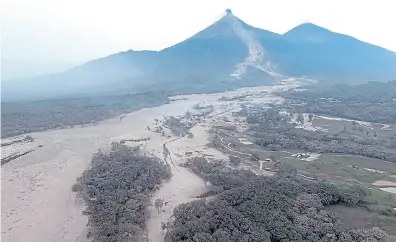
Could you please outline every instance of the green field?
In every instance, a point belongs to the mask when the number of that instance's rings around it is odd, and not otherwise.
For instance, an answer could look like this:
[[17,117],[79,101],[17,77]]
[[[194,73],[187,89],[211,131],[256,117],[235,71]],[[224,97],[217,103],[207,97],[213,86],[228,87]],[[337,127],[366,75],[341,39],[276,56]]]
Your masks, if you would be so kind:
[[[370,194],[364,199],[368,202],[382,204],[387,206],[396,207],[396,194],[383,191],[372,183],[381,180],[396,182],[396,167],[394,163],[372,158],[345,154],[321,154],[316,160],[308,161],[305,159],[293,157],[292,154],[302,153],[302,151],[294,150],[271,151],[265,150],[261,147],[255,144],[244,144],[239,141],[242,136],[245,141],[253,142],[253,138],[249,136],[249,132],[238,132],[235,130],[225,130],[219,127],[220,132],[216,133],[212,138],[212,145],[226,154],[240,157],[244,163],[244,167],[251,166],[253,170],[258,168],[259,162],[252,161],[250,154],[256,154],[262,162],[271,156],[278,157],[282,163],[290,165],[297,169],[298,174],[320,180],[326,180],[341,186],[358,186],[365,189]],[[313,126],[319,126],[333,133],[343,131],[344,127],[357,136],[364,137],[373,136],[375,130],[377,137],[391,137],[396,131],[392,130],[383,130],[383,125],[376,124],[371,126],[354,125],[349,121],[328,120],[320,118],[316,118],[313,122]],[[273,170],[274,166],[273,162],[265,162],[262,167]],[[359,130],[360,126],[364,131]],[[368,136],[366,132],[369,132]]]
[[337,133],[342,131],[345,129],[352,132],[357,131],[354,133],[362,137],[367,137],[367,131],[369,136],[373,136],[375,131],[378,136],[386,136],[391,137],[396,135],[396,126],[390,124],[388,128],[384,128],[384,125],[380,124],[372,124],[369,126],[359,124],[355,125],[355,131],[354,126],[351,121],[343,120],[331,120],[315,116],[313,120],[312,119],[312,124],[314,127],[318,127],[333,133]]
[[344,182],[363,184],[368,186],[372,186],[371,184],[378,180],[388,180],[396,182],[396,178],[390,177],[396,173],[396,169],[395,165],[384,161],[370,158],[348,155],[344,155],[324,154],[314,161],[307,161],[295,158],[296,157],[286,157],[281,161],[292,165],[300,171],[304,173],[314,174],[325,179],[339,181],[341,178]]

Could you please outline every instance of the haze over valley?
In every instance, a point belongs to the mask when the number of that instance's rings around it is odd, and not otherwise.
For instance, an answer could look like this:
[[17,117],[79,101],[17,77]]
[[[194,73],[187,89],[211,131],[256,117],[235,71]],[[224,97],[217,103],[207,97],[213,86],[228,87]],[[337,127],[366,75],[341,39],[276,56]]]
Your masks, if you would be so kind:
[[250,26],[227,9],[221,18],[192,36],[161,51],[124,51],[48,73],[28,74],[2,82],[1,98],[2,240],[15,242],[24,241],[150,241],[154,242],[199,241],[252,241],[285,242],[289,241],[336,242],[396,241],[396,56],[395,52],[310,23],[303,23],[282,34]]
[[382,81],[389,81],[395,76],[396,56],[394,52],[358,40],[352,37],[336,33],[311,23],[301,24],[282,35],[250,26],[230,12],[208,27],[182,42],[160,51],[127,51],[90,61],[63,72],[3,83],[2,88],[2,100],[42,99],[58,97],[83,96],[101,93],[106,94],[117,94],[134,93],[161,90],[173,93],[184,93],[190,89],[189,84],[194,83],[194,88],[204,91],[220,91],[228,88],[269,83],[288,76],[313,78],[330,82],[359,82],[375,80]]

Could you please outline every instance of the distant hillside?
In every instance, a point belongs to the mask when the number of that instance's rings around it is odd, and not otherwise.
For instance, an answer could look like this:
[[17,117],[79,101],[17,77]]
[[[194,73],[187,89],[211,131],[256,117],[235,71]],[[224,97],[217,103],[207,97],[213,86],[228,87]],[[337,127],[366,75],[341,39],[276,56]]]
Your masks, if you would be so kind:
[[298,112],[321,114],[346,118],[363,121],[386,124],[396,124],[396,80],[388,82],[379,82],[375,81],[357,85],[335,85],[331,87],[311,87],[310,89],[300,92],[289,92],[281,94],[286,98],[299,101],[301,105],[294,106]]
[[371,80],[389,81],[396,77],[396,53],[368,43],[363,42],[355,38],[345,35],[333,32],[310,23],[297,26],[283,35],[284,39],[289,42],[289,48],[277,53],[283,54],[282,65],[286,73],[293,76],[307,75],[327,79],[333,78],[336,79],[356,81]]
[[304,76],[326,81],[331,83],[360,82],[375,80],[386,81],[396,78],[396,53],[361,41],[349,36],[336,33],[310,23],[300,25],[282,35],[250,26],[235,16],[229,9],[224,17],[193,36],[175,45],[160,51],[126,51],[92,61],[64,72],[6,84],[2,88],[2,98],[8,100],[36,98],[36,99],[88,95],[124,93],[137,93],[145,91],[165,90],[171,93],[208,92],[252,85],[260,85],[277,81],[288,76],[299,77]]

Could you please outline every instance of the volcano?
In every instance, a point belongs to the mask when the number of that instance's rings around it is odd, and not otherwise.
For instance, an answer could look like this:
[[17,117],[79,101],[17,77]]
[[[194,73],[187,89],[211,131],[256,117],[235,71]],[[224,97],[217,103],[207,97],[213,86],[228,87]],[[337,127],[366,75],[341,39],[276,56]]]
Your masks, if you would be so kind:
[[396,53],[343,34],[336,33],[311,23],[304,23],[283,34],[276,33],[251,26],[234,15],[228,8],[223,17],[198,33],[183,41],[160,51],[127,51],[94,60],[61,73],[43,76],[32,79],[15,81],[2,85],[2,99],[19,97],[30,98],[40,98],[56,96],[94,95],[98,93],[134,93],[152,91],[163,91],[173,94],[200,92],[213,92],[246,86],[263,85],[289,77],[307,77],[330,83],[341,83],[362,82],[371,80],[386,81],[396,78]]

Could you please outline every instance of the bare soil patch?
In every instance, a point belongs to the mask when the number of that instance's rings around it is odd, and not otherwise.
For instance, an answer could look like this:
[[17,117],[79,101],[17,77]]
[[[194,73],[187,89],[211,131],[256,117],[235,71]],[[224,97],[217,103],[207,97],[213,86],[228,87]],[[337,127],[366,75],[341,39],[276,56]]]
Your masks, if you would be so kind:
[[379,180],[375,182],[374,181],[373,185],[381,187],[396,187],[396,182],[389,181],[383,180]]

